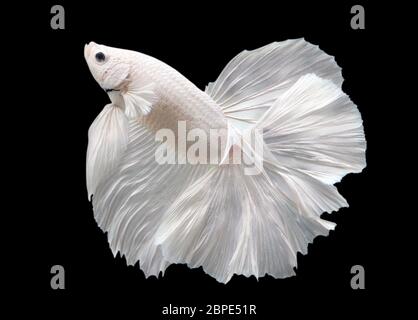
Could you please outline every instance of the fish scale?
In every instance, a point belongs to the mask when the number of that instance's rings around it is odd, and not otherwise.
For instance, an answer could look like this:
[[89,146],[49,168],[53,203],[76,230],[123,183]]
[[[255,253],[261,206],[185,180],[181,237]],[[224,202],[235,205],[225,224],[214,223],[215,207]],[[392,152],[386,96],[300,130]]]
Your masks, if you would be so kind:
[[177,71],[166,64],[153,58],[137,53],[137,58],[133,61],[137,61],[136,71],[134,74],[138,75],[139,79],[134,80],[142,81],[140,70],[144,70],[149,78],[157,84],[157,93],[159,97],[159,101],[154,105],[150,114],[143,117],[143,123],[155,132],[160,129],[167,128],[177,132],[177,122],[181,120],[187,121],[187,130],[194,128],[199,128],[203,130],[208,134],[210,129],[227,129],[227,121],[218,104],[204,92],[199,89],[191,82]]

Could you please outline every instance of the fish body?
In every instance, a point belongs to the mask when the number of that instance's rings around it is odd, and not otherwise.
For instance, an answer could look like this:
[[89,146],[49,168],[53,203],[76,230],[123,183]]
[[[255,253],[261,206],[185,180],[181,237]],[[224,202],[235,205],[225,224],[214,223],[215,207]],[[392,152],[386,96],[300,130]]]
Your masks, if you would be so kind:
[[[218,104],[206,93],[198,88],[178,71],[161,61],[145,54],[133,51],[111,48],[105,48],[92,42],[85,46],[85,55],[88,60],[97,52],[108,51],[129,62],[129,72],[127,77],[119,84],[113,86],[119,89],[108,92],[109,97],[114,104],[124,110],[131,102],[129,98],[122,98],[126,94],[139,92],[153,89],[147,96],[153,106],[146,113],[141,113],[130,110],[135,118],[140,118],[144,125],[154,132],[166,128],[177,131],[178,121],[187,121],[188,129],[197,128],[204,130],[209,133],[209,129],[220,128],[227,129],[227,121]],[[136,110],[136,105],[131,108]]]
[[[321,218],[322,212],[332,212],[348,205],[333,184],[350,172],[359,172],[366,166],[365,155],[366,144],[360,112],[341,88],[343,80],[340,68],[332,57],[302,38],[273,43],[252,51],[243,51],[230,61],[217,79],[202,91],[177,71],[159,60],[141,53],[91,43],[85,46],[84,54],[92,75],[109,96],[111,103],[106,106],[90,127],[86,169],[88,194],[93,203],[94,214],[99,226],[107,233],[111,250],[116,255],[119,251],[131,266],[138,261],[146,276],[159,275],[172,263],[185,263],[192,268],[201,267],[218,281],[225,283],[235,274],[259,277],[269,274],[277,278],[289,277],[295,273],[297,251],[306,254],[308,245],[317,235],[327,235],[336,225]],[[187,135],[198,131],[207,136],[215,131],[223,143],[217,152],[216,163],[207,163],[211,157],[206,154],[196,162],[169,163],[160,161],[163,157],[159,135],[164,130],[172,132],[176,139],[174,144],[167,143],[166,153],[173,152],[181,159],[179,146],[183,124]],[[248,172],[245,163],[230,161],[237,150],[240,155],[251,155],[257,170]],[[204,139],[204,148],[212,152],[213,141]],[[193,147],[194,143],[186,141],[186,149]],[[247,137],[258,136],[254,141]]]

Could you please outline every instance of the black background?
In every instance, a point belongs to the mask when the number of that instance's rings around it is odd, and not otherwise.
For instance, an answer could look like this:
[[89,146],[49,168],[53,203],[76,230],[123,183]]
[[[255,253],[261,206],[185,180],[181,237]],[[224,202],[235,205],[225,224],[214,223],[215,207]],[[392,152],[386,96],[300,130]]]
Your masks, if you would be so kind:
[[[67,0],[22,7],[31,22],[22,54],[23,61],[32,68],[28,81],[35,101],[28,110],[21,110],[25,115],[25,127],[30,133],[25,153],[31,164],[26,181],[29,195],[18,199],[17,205],[27,228],[20,250],[25,252],[23,281],[25,285],[19,289],[40,301],[36,306],[45,315],[57,315],[86,312],[80,306],[106,313],[113,311],[120,313],[130,312],[130,319],[171,319],[161,315],[162,307],[169,304],[203,306],[207,304],[257,304],[257,315],[247,319],[271,319],[304,314],[312,316],[355,315],[385,307],[378,298],[389,294],[389,256],[396,256],[396,249],[382,226],[391,212],[390,204],[382,205],[380,200],[386,196],[381,173],[385,164],[377,152],[384,145],[380,128],[390,107],[377,98],[383,89],[378,84],[382,77],[379,71],[386,62],[381,54],[388,29],[384,22],[389,8],[363,2],[296,4],[254,2],[250,3],[238,2],[234,4],[198,3],[188,5],[175,3],[115,2],[75,3]],[[127,267],[124,259],[112,255],[105,236],[95,223],[91,205],[88,201],[85,180],[85,162],[88,128],[109,99],[91,76],[83,57],[83,44],[93,41],[106,45],[139,51],[153,56],[171,65],[202,89],[210,81],[215,80],[226,63],[242,50],[258,48],[271,42],[302,37],[318,46],[336,59],[343,70],[344,82],[343,89],[357,105],[363,118],[367,142],[367,168],[360,174],[349,174],[336,186],[351,206],[326,217],[339,225],[327,238],[319,237],[310,246],[307,256],[298,256],[297,276],[277,281],[269,276],[259,279],[236,276],[226,285],[218,283],[199,269],[191,270],[183,265],[170,265],[163,278],[145,278],[138,265]],[[366,30],[353,30],[350,26],[350,8],[355,4],[363,4],[366,14]],[[50,7],[60,3],[65,7],[66,30],[51,30],[50,25]],[[66,273],[66,290],[52,290],[50,286],[50,269],[55,264],[63,265]],[[350,268],[357,264],[364,266],[366,273],[366,290],[352,290],[350,286]],[[230,315],[229,319],[241,319]]]

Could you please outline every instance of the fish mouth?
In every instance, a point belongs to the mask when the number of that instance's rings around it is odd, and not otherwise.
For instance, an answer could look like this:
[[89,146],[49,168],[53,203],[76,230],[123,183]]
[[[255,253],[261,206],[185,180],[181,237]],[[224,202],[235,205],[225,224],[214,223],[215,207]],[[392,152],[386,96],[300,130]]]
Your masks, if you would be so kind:
[[88,60],[88,59],[90,55],[93,50],[93,48],[97,47],[97,44],[94,42],[92,41],[87,44],[85,44],[84,49],[84,55],[86,60]]

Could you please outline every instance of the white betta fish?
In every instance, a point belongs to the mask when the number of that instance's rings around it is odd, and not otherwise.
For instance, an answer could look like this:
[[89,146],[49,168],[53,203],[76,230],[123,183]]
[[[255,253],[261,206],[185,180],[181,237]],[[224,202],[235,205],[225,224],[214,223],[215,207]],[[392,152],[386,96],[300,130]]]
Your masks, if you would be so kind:
[[[200,267],[220,282],[228,282],[234,274],[259,277],[269,274],[277,278],[292,276],[297,263],[297,252],[306,253],[308,244],[318,235],[327,235],[336,225],[319,217],[324,212],[332,212],[349,205],[333,185],[349,172],[361,172],[366,165],[365,156],[366,145],[360,112],[341,88],[343,80],[340,69],[333,58],[302,38],[273,43],[252,51],[242,51],[226,66],[216,81],[209,84],[203,92],[178,72],[163,62],[141,53],[91,43],[85,46],[85,58],[95,79],[108,94],[112,103],[105,106],[90,128],[87,156],[87,186],[89,198],[93,201],[94,214],[99,226],[106,232],[113,253],[125,256],[128,264],[133,265],[138,261],[146,276],[162,274],[170,263],[185,263],[192,268]],[[168,153],[180,153],[179,142],[162,144],[158,136],[162,129],[171,130],[178,139],[182,123],[188,133],[195,129],[207,134],[213,129],[218,130],[223,141],[218,164],[187,161],[178,156],[176,163],[158,161]],[[256,174],[247,174],[245,164],[228,161],[236,148],[245,152],[240,142],[262,160]],[[245,139],[247,132],[262,132],[256,146]],[[166,152],[161,152],[161,145],[166,145]]]

